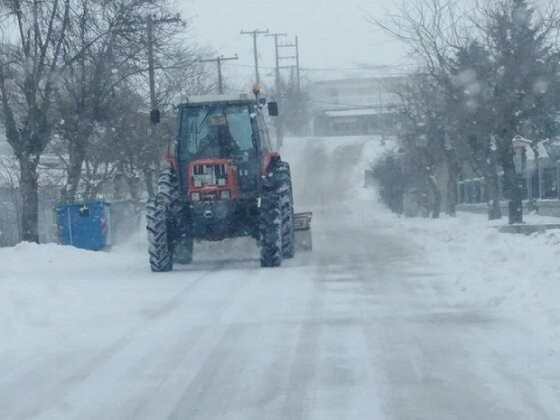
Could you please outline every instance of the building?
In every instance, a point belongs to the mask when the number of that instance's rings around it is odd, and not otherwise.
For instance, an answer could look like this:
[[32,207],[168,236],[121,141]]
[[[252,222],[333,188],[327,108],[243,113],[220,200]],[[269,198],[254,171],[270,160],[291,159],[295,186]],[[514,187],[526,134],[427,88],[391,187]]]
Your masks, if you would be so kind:
[[311,131],[315,136],[336,135],[375,135],[390,136],[395,134],[399,121],[399,97],[394,93],[398,84],[404,76],[377,76],[379,77],[353,78],[312,82],[309,87],[312,111]]

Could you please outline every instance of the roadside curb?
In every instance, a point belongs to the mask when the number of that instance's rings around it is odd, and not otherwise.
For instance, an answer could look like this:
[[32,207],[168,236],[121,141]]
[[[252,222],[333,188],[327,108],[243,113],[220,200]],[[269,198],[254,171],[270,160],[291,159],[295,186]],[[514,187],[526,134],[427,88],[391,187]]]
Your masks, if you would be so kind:
[[516,234],[520,234],[529,235],[535,233],[543,233],[548,230],[555,229],[560,229],[560,224],[515,224],[511,225],[506,225],[497,227],[499,232],[503,233]]

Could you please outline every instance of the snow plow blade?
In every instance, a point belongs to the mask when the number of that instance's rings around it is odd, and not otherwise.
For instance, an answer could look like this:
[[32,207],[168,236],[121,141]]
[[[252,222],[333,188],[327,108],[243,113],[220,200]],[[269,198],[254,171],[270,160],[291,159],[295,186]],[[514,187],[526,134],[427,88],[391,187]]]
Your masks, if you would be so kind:
[[312,212],[306,212],[302,213],[295,213],[294,216],[294,230],[297,231],[303,231],[310,230],[310,226],[312,218]]
[[296,249],[304,251],[312,251],[312,239],[311,228],[312,212],[305,212],[303,213],[294,213],[294,221],[295,241]]

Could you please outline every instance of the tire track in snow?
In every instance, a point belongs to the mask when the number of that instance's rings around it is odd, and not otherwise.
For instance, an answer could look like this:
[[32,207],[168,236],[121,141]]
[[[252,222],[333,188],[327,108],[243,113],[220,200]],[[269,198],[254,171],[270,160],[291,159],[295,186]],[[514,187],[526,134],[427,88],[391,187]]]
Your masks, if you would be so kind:
[[[38,357],[34,364],[28,365],[17,371],[11,373],[10,378],[4,378],[1,385],[8,390],[0,393],[0,406],[7,408],[9,412],[18,412],[23,417],[35,417],[64,399],[78,384],[86,382],[101,366],[105,364],[129,346],[138,335],[142,335],[150,324],[156,323],[177,309],[188,296],[204,284],[204,280],[213,273],[223,269],[224,263],[217,263],[212,271],[202,273],[194,279],[188,280],[188,284],[164,303],[160,305],[145,318],[139,321],[101,351],[96,353],[85,362],[76,354],[74,359],[65,355],[54,354],[47,357]],[[33,383],[36,396],[43,403],[39,404],[29,404],[29,398],[22,403],[18,397],[20,384]],[[154,275],[154,279],[158,280],[161,275]]]
[[[263,280],[260,276],[248,276],[244,278],[238,277],[236,281],[239,286],[234,293],[225,293],[228,298],[228,305],[218,309],[199,338],[177,358],[174,369],[154,387],[148,401],[144,401],[135,408],[133,418],[143,419],[164,418],[210,418],[202,405],[207,391],[211,396],[214,409],[216,402],[216,391],[220,385],[221,372],[226,368],[235,370],[233,374],[225,376],[231,379],[231,383],[235,383],[235,374],[243,367],[238,364],[246,360],[247,355],[235,353],[237,357],[229,366],[226,362],[231,355],[232,344],[249,326],[236,323],[236,317],[242,306],[242,301],[239,297],[244,296],[247,290],[258,286],[259,282]],[[218,404],[225,404],[221,399]]]
[[[361,262],[371,269],[371,252],[369,248],[374,238],[365,238],[363,231],[353,232],[360,227],[351,225],[348,216],[353,212],[347,205],[356,186],[351,184],[364,148],[364,143],[341,144],[330,154],[324,149],[325,145],[311,140],[305,144],[305,153],[300,157],[306,160],[296,166],[296,175],[308,181],[296,191],[297,203],[309,204],[314,212],[314,239],[316,246],[309,263],[317,267],[313,277],[314,293],[308,304],[308,311],[300,328],[298,341],[294,351],[285,406],[281,418],[297,419],[382,418],[376,383],[377,367],[369,364],[369,350],[361,326],[368,312],[360,313],[362,298],[359,286],[369,278],[355,273],[357,263]],[[357,246],[363,239],[364,251],[355,253]]]
[[289,379],[287,385],[284,407],[280,418],[293,419],[305,419],[309,418],[309,412],[313,406],[315,393],[314,384],[316,381],[316,363],[319,350],[319,337],[323,327],[321,323],[313,322],[314,320],[321,319],[324,305],[324,289],[322,283],[314,280],[315,292],[312,298],[308,302],[308,309],[304,319],[299,329],[298,337],[296,345],[293,351],[293,357],[289,371]]

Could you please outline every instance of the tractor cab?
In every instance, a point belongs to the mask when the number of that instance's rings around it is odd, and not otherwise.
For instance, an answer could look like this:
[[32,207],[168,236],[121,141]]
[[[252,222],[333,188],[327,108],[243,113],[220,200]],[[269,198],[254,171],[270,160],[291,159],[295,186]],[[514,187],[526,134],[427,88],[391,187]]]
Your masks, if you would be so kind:
[[185,159],[191,160],[196,159],[222,158],[241,159],[244,153],[254,152],[259,148],[255,141],[254,124],[251,117],[252,112],[250,103],[215,103],[198,105],[190,104],[182,106],[179,131],[178,153]]
[[265,108],[271,116],[278,116],[277,103],[269,102],[266,108],[264,99],[252,99],[246,94],[239,95],[212,95],[192,97],[184,104],[179,105],[179,128],[177,149],[176,153],[184,159],[227,158],[240,159],[245,156],[261,151],[270,151],[272,148],[266,121]]

